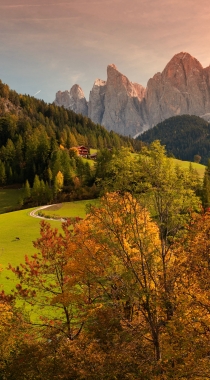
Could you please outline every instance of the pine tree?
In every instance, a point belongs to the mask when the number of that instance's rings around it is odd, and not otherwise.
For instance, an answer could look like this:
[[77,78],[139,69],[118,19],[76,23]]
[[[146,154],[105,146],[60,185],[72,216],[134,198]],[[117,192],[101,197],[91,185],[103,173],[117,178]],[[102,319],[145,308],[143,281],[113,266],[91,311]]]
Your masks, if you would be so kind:
[[210,206],[210,159],[208,159],[208,163],[205,170],[203,183],[202,196],[202,204],[205,210],[209,208]]
[[31,194],[31,190],[30,185],[28,180],[27,179],[24,187],[24,199],[26,199],[30,198]]
[[3,185],[6,183],[6,172],[4,163],[0,160],[0,184]]
[[32,191],[32,196],[36,204],[38,205],[39,203],[41,190],[41,186],[40,181],[38,175],[35,175]]

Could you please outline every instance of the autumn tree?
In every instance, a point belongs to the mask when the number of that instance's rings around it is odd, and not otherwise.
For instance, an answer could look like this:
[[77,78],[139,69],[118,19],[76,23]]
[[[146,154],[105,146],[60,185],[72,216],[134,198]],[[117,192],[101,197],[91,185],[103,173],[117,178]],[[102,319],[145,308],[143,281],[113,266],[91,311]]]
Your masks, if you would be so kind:
[[210,246],[209,242],[210,230],[210,215],[207,211],[206,213],[194,215],[189,225],[187,234],[180,245],[177,252],[182,258],[182,262],[179,266],[180,274],[179,286],[176,290],[176,295],[179,299],[176,312],[177,319],[173,326],[171,324],[171,332],[173,341],[174,355],[174,364],[178,369],[180,376],[192,379],[208,379],[210,376],[209,355],[210,323],[210,280],[209,254]]
[[[26,257],[25,263],[16,268],[11,268],[19,279],[16,289],[16,296],[30,303],[37,317],[31,321],[38,326],[44,338],[48,337],[58,349],[52,359],[57,363],[59,351],[67,372],[59,371],[65,375],[69,370],[75,378],[95,379],[96,367],[101,375],[101,379],[126,378],[156,380],[175,379],[179,378],[196,380],[202,376],[202,364],[205,364],[204,379],[209,377],[208,355],[209,325],[209,290],[208,253],[209,217],[196,214],[184,216],[181,233],[174,236],[173,244],[166,241],[167,252],[164,257],[161,236],[161,225],[154,221],[145,205],[139,197],[127,192],[114,192],[104,196],[97,207],[92,205],[86,218],[72,225],[68,222],[63,224],[62,234],[43,221],[41,225],[41,237],[33,244],[40,251],[30,258]],[[63,358],[69,355],[73,361],[72,366]],[[81,360],[80,368],[75,367],[76,359]],[[48,364],[49,374],[54,367]],[[73,342],[73,346],[68,346],[67,342]],[[40,371],[44,371],[43,365]]]
[[72,290],[67,289],[67,282],[71,280],[65,273],[65,267],[71,258],[71,251],[74,247],[73,242],[71,245],[71,239],[72,233],[70,229],[70,223],[63,223],[63,233],[58,233],[58,229],[51,229],[50,225],[43,221],[41,224],[40,237],[34,242],[34,246],[38,251],[38,253],[33,254],[31,258],[25,255],[25,263],[15,268],[9,265],[9,267],[20,281],[16,284],[15,296],[20,298],[31,305],[32,311],[36,314],[36,318],[32,319],[33,324],[43,328],[48,327],[52,334],[59,334],[66,337],[71,340],[75,339],[79,334],[83,325],[83,321],[79,317],[79,312],[77,306],[76,285],[73,277],[71,278]]
[[63,187],[64,179],[63,175],[61,171],[59,171],[56,176],[54,182],[53,188],[55,197],[57,196],[60,191],[61,191]]
[[[201,203],[194,190],[196,185],[192,181],[190,171],[184,170],[179,167],[174,165],[171,159],[167,158],[164,147],[162,147],[158,141],[151,144],[150,148],[143,148],[139,157],[138,164],[142,179],[140,186],[139,199],[150,211],[159,228],[161,244],[162,269],[163,275],[163,296],[165,299],[165,306],[167,313],[168,320],[172,317],[174,308],[173,303],[173,291],[175,284],[172,279],[177,277],[172,273],[177,270],[171,251],[174,245],[184,234],[194,212],[199,212],[201,209]],[[195,179],[198,181],[197,186],[199,186],[199,179]]]
[[95,175],[96,177],[96,181],[101,188],[101,192],[103,193],[114,191],[131,191],[133,194],[135,185],[138,181],[137,176],[137,165],[134,158],[131,155],[130,151],[126,148],[121,148],[123,149],[111,151],[107,149],[103,149],[102,151],[97,154],[96,165],[96,171]]
[[[139,204],[139,202],[128,193],[122,195],[114,193],[103,198],[100,208],[91,208],[90,214],[85,221],[80,223],[76,228],[77,246],[78,257],[82,257],[79,266],[74,264],[75,275],[80,274],[80,280],[83,284],[83,290],[91,300],[91,304],[97,311],[99,303],[102,308],[112,303],[112,307],[119,308],[122,322],[129,325],[131,329],[137,329],[141,326],[142,347],[146,350],[152,361],[159,361],[162,355],[160,342],[164,324],[167,318],[165,310],[162,303],[163,281],[161,249],[161,244],[158,227],[151,219],[147,210]],[[72,266],[70,261],[67,265],[67,274]]]
[[[112,330],[112,325],[102,327],[102,321],[106,319],[106,315],[112,315],[112,319],[119,323],[123,331],[132,336],[133,344],[135,345],[135,336],[141,336],[141,344],[139,348],[149,360],[150,366],[141,364],[145,370],[144,374],[151,372],[149,378],[153,378],[155,371],[162,378],[169,378],[175,369],[183,375],[183,363],[181,357],[183,352],[188,356],[192,337],[188,340],[186,335],[188,331],[187,321],[191,323],[187,316],[189,309],[189,297],[183,291],[183,279],[186,275],[185,271],[187,256],[183,248],[188,238],[188,224],[191,220],[188,214],[183,218],[182,233],[175,235],[173,243],[165,241],[167,250],[163,251],[163,242],[161,238],[161,226],[154,222],[138,197],[134,197],[128,193],[120,194],[119,192],[106,195],[101,201],[100,207],[92,207],[90,213],[84,221],[77,225],[75,232],[76,246],[75,259],[67,264],[67,272],[73,270],[78,282],[89,299],[92,311],[91,329],[95,325],[94,334],[101,342],[106,342],[106,334],[102,331]],[[188,374],[191,373],[193,360],[196,356],[189,356]],[[120,329],[115,328],[114,338],[121,337]],[[100,326],[100,331],[97,332],[97,322]],[[181,322],[184,317],[187,324]],[[185,351],[180,351],[178,347],[182,347]],[[87,316],[86,325],[90,323]],[[136,332],[133,336],[130,331]],[[108,341],[112,338],[110,334]],[[126,330],[129,325],[129,332]]]

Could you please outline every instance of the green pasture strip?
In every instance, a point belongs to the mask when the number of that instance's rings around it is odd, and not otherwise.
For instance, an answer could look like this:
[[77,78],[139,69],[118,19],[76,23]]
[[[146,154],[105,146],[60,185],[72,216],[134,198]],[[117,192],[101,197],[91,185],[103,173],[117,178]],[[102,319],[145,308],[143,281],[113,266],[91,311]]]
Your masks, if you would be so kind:
[[92,148],[90,148],[90,154],[98,153],[96,152],[99,150]]
[[14,210],[14,208],[18,207],[18,204],[21,197],[22,199],[24,189],[23,188],[17,189],[6,189],[2,188],[1,190],[0,188],[0,214],[9,212],[13,210]]
[[93,169],[95,165],[95,161],[93,159],[89,159],[84,157],[82,157],[82,160],[85,164],[87,162],[90,166],[91,169]]
[[96,200],[85,200],[81,201],[76,201],[68,202],[52,206],[49,206],[48,208],[41,210],[42,214],[51,217],[56,216],[54,217],[73,218],[77,217],[84,218],[86,215],[86,210],[87,206],[92,204],[94,205],[98,203],[100,201]]
[[185,169],[189,169],[189,165],[191,164],[193,169],[197,169],[196,170],[198,173],[201,179],[202,178],[204,177],[204,174],[206,166],[198,163],[192,162],[191,163],[188,161],[183,161],[176,159],[172,158],[172,160],[174,164],[174,165],[178,165],[182,168]]
[[[36,240],[40,235],[40,223],[41,219],[31,217],[29,214],[34,208],[13,212],[0,215],[0,263],[3,270],[0,274],[0,282],[3,286],[6,292],[10,291],[13,286],[14,281],[15,277],[12,272],[5,270],[10,262],[14,267],[24,262],[25,255],[29,256],[36,252],[32,242]],[[60,229],[61,223],[57,221],[49,221],[52,226]],[[5,277],[10,277],[9,280]]]
[[[189,169],[189,165],[191,164],[193,169],[196,169],[201,179],[202,177],[203,179],[206,166],[198,163],[188,161],[184,161],[174,158],[168,158],[171,159],[175,167],[175,165],[177,165],[184,169]],[[134,158],[137,159],[141,153],[131,153]]]

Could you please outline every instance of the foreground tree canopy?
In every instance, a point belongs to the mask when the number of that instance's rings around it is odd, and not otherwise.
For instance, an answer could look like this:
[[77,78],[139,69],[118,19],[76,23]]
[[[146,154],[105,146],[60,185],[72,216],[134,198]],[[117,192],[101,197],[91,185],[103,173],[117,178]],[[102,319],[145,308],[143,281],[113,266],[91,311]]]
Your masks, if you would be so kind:
[[[2,351],[0,364],[2,379],[100,379],[104,380],[121,379],[161,380],[172,379],[210,379],[209,345],[210,311],[210,289],[209,246],[210,214],[202,209],[199,193],[201,189],[200,180],[191,167],[186,172],[174,166],[165,154],[164,148],[157,142],[149,148],[144,148],[135,161],[124,151],[115,160],[111,154],[102,179],[103,153],[99,160],[99,184],[103,179],[104,189],[99,205],[90,207],[84,220],[68,221],[62,225],[62,233],[45,222],[41,223],[41,235],[34,243],[35,253],[16,268],[9,266],[18,279],[12,301],[2,291],[2,322],[0,328],[0,336]],[[21,304],[21,311],[16,306]]]

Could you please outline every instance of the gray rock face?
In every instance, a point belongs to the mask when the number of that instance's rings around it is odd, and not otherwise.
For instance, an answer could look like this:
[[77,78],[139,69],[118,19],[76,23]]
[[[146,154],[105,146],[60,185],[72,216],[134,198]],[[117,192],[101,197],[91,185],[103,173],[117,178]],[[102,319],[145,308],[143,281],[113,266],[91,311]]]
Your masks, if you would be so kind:
[[65,92],[58,91],[56,94],[56,98],[54,102],[55,104],[59,106],[63,106],[67,109],[73,110],[74,112],[79,113],[85,116],[88,116],[88,105],[84,95],[83,91],[79,85],[75,84],[71,89],[70,91],[63,91]]
[[103,116],[105,109],[105,101],[104,103],[106,88],[106,81],[101,80],[97,79],[94,83],[92,90],[90,92],[88,108],[88,116],[93,122],[97,124],[97,123],[101,124],[103,117]]
[[199,116],[209,121],[210,119],[210,66],[204,69],[200,63],[193,57],[190,54],[181,52],[175,55],[166,66],[162,73],[157,73],[148,82],[146,89],[139,84],[130,82],[127,77],[120,73],[114,64],[109,65],[107,69],[107,82],[99,79],[96,80],[90,93],[89,104],[85,100],[83,91],[78,85],[74,85],[70,92],[66,91],[57,93],[55,103],[88,116],[96,123],[104,125],[108,130],[112,130],[120,134],[135,136],[159,123],[169,117],[184,114],[191,114]]
[[198,61],[187,53],[180,53],[175,55],[165,68],[162,73],[157,73],[153,78],[149,80],[145,97],[146,101],[148,120],[149,125],[151,127],[169,117],[184,114],[191,114],[200,116],[210,111],[210,103],[209,90],[210,88],[207,82],[207,74]]
[[101,123],[109,130],[113,130],[119,134],[128,135],[134,135],[142,129],[144,123],[143,122],[140,111],[141,107],[141,101],[144,93],[144,89],[140,85],[134,84],[128,80],[129,79],[118,71],[115,65],[109,65],[107,69],[107,80],[104,104],[105,105],[105,109]]

